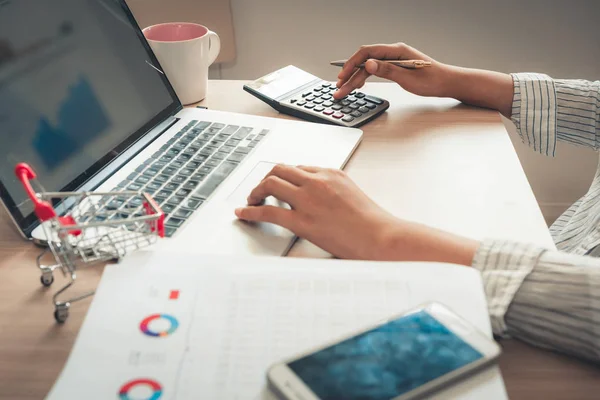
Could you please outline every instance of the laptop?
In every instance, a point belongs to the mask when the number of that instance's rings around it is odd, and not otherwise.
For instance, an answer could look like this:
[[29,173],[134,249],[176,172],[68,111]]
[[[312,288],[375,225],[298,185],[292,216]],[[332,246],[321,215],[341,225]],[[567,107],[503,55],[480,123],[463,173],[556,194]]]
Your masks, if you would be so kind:
[[[24,190],[14,174],[15,164],[25,162],[32,166],[46,191],[108,191],[131,190],[151,193],[166,215],[166,238],[158,241],[157,246],[205,253],[284,255],[292,244],[295,236],[285,229],[271,224],[249,224],[235,219],[234,208],[245,205],[248,194],[277,163],[342,168],[361,141],[362,131],[355,129],[182,106],[125,2],[121,0],[1,0],[0,5],[0,195],[3,205],[24,238],[43,244],[46,239]],[[117,201],[110,205],[118,210],[126,205]],[[227,96],[247,96],[241,89]],[[275,199],[267,199],[268,203],[288,207]],[[59,212],[68,205],[57,205]]]

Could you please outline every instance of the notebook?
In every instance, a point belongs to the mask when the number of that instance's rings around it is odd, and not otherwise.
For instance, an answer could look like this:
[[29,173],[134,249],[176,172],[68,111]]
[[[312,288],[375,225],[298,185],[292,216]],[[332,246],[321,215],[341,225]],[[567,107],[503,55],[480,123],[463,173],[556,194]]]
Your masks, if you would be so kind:
[[[47,399],[225,399],[275,399],[266,387],[266,369],[276,362],[399,313],[408,308],[430,301],[438,301],[451,308],[491,337],[491,330],[479,272],[466,267],[428,263],[386,263],[270,257],[240,258],[221,256],[199,258],[180,254],[147,251],[130,255],[121,263],[106,267],[102,279],[69,358]],[[507,399],[499,369],[495,366],[469,379],[438,393],[436,399]]]

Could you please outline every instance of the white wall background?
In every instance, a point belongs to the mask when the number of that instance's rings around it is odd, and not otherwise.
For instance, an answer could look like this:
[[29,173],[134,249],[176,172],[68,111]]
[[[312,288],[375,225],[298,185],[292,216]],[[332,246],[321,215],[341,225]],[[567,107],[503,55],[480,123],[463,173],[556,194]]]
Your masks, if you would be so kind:
[[[235,62],[218,66],[212,75],[227,79],[254,79],[283,66],[293,64],[325,79],[334,80],[339,70],[328,65],[329,60],[349,57],[361,44],[403,41],[444,62],[465,66],[509,72],[533,71],[546,73],[556,78],[600,79],[600,0],[297,0],[231,0],[238,58]],[[593,151],[559,144],[556,157],[552,159],[535,154],[527,148],[513,132],[512,138],[530,182],[547,220],[552,221],[570,204],[586,191],[594,173],[598,158]]]

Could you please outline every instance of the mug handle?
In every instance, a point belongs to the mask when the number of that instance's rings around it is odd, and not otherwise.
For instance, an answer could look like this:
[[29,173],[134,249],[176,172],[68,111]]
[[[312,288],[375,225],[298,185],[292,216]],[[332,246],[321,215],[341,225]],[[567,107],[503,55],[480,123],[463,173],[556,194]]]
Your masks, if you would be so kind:
[[219,36],[214,32],[209,30],[208,32],[209,44],[209,66],[213,64],[219,54],[221,46],[221,44]]

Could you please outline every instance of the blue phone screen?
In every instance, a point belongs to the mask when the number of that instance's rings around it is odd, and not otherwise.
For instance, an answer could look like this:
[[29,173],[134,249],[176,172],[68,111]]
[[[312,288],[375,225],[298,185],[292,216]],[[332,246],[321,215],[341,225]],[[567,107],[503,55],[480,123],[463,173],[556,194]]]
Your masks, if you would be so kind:
[[401,395],[448,373],[483,357],[483,355],[456,335],[425,311],[420,311],[387,323],[367,332],[360,334],[317,352],[292,362],[287,366],[322,400],[337,399],[388,400]]

